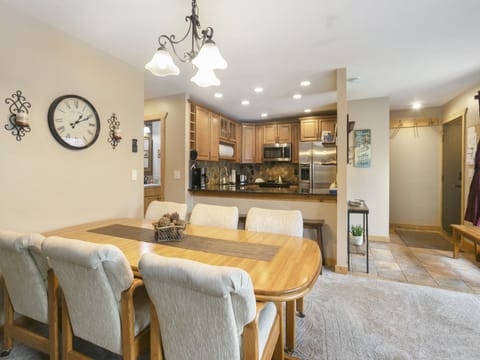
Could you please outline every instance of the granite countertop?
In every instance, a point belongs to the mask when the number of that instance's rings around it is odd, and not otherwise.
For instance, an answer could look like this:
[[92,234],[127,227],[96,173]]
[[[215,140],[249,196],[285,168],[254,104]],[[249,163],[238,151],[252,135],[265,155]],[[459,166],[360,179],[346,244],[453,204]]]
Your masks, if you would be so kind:
[[314,192],[310,191],[300,190],[298,185],[294,184],[289,187],[261,187],[257,184],[248,184],[243,186],[237,185],[209,185],[204,189],[189,189],[189,191],[197,192],[210,193],[226,193],[234,193],[257,194],[270,194],[308,196],[316,195],[329,196],[336,199],[336,194],[331,194],[328,188],[319,189]]

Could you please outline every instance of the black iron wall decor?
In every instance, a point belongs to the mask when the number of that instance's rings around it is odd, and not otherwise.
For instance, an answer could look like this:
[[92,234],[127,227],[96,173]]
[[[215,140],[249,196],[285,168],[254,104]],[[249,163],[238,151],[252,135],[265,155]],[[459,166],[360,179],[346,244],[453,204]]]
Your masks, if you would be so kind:
[[9,107],[9,123],[5,124],[5,129],[12,132],[10,133],[15,136],[17,141],[21,141],[23,137],[27,133],[31,131],[29,120],[29,109],[31,108],[31,104],[27,102],[25,96],[23,96],[21,90],[17,90],[10,98],[6,98],[5,102]]
[[109,129],[109,134],[108,141],[112,146],[114,150],[122,138],[120,127],[120,123],[117,119],[117,118],[114,112],[111,117],[108,119]]
[[478,91],[474,98],[477,100],[478,100],[479,104],[479,116],[480,114],[480,91]]

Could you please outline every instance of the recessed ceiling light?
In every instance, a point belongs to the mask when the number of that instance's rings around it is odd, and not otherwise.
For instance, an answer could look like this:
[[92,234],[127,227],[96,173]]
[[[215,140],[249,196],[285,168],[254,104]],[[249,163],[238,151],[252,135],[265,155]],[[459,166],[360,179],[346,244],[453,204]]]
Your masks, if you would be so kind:
[[309,109],[305,109],[304,111],[305,113],[309,113],[313,110]]
[[299,84],[304,87],[306,87],[310,85],[311,83],[310,81],[306,80],[303,81]]
[[242,100],[241,103],[242,105],[246,106],[250,104],[250,101],[248,100]]
[[422,106],[423,105],[419,102],[415,102],[413,103],[412,104],[412,109],[415,109],[416,110],[421,108]]
[[214,96],[216,98],[222,98],[223,96],[223,94],[221,93],[215,93]]
[[293,99],[301,99],[302,97],[302,95],[300,94],[294,94],[293,97]]
[[269,115],[267,113],[263,113],[262,112],[261,117],[266,117]]
[[263,88],[261,87],[255,87],[254,90],[254,92],[258,93],[262,93],[263,92]]

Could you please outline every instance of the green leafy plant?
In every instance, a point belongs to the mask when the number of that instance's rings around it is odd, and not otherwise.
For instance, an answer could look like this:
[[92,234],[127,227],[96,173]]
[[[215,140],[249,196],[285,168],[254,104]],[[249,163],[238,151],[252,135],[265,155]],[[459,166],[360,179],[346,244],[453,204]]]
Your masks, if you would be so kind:
[[351,228],[351,234],[354,236],[361,236],[363,233],[363,227],[360,225],[352,225]]

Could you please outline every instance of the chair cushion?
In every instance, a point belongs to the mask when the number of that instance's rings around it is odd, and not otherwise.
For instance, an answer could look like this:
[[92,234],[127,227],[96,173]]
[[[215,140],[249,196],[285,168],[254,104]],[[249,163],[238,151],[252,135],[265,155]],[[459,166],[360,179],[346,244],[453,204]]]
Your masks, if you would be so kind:
[[180,219],[185,220],[187,212],[187,205],[183,203],[179,203],[166,201],[162,201],[154,200],[149,204],[145,214],[145,219],[157,220],[167,213],[172,214],[170,213],[177,212],[179,215]]
[[191,224],[219,227],[233,229],[238,229],[238,208],[235,206],[222,206],[203,204],[199,203],[194,206],[190,219]]
[[253,207],[249,209],[246,219],[245,229],[251,231],[265,232],[281,234],[300,237],[303,236],[303,218],[301,212],[298,210],[282,210],[266,209]]
[[45,260],[39,256],[35,249],[39,247],[43,239],[43,235],[37,234],[25,235],[11,231],[0,231],[0,268],[15,312],[46,324],[48,321],[48,300],[47,296],[48,286],[48,265]]

